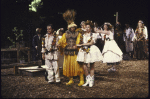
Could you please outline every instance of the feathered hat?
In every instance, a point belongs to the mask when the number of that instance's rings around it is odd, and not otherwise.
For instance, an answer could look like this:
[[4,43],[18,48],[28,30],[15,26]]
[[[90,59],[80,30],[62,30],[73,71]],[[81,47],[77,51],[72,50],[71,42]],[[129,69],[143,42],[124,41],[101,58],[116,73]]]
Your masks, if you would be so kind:
[[68,29],[72,27],[76,27],[78,26],[74,23],[76,12],[73,10],[67,10],[64,14],[63,12],[63,16],[64,20],[68,23]]

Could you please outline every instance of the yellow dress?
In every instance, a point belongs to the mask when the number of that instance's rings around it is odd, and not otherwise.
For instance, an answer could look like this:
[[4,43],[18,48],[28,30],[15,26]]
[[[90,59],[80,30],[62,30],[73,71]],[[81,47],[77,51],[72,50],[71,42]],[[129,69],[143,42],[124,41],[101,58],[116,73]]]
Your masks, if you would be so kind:
[[[82,71],[80,67],[80,66],[76,60],[77,59],[77,55],[72,56],[68,55],[64,55],[63,70],[63,75],[67,76],[67,77],[80,75],[80,71]],[[59,46],[60,45],[59,49],[61,53],[62,54],[63,54],[63,50],[66,46],[67,45],[66,38],[66,33],[64,33],[62,37],[58,42]],[[79,33],[77,37],[76,44],[79,44],[80,40],[80,38],[81,34]]]

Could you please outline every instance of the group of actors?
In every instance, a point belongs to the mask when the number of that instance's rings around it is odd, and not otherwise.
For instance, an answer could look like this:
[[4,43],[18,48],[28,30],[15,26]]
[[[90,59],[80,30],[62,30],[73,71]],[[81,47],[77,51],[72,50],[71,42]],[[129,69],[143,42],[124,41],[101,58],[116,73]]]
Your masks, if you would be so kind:
[[[65,19],[68,24],[67,30],[63,33],[64,32],[63,28],[61,28],[56,32],[54,32],[54,28],[52,24],[47,25],[47,32],[43,39],[40,35],[41,28],[37,29],[38,34],[33,37],[33,45],[38,54],[35,54],[41,56],[43,60],[45,60],[46,69],[47,73],[47,79],[48,83],[54,83],[54,76],[53,76],[55,73],[55,79],[56,83],[60,83],[60,78],[58,62],[60,54],[64,55],[63,68],[63,75],[68,77],[70,81],[66,83],[66,85],[70,85],[74,83],[73,78],[74,76],[78,76],[80,77],[80,81],[78,85],[79,86],[85,86],[89,85],[91,88],[94,84],[94,68],[95,62],[99,62],[100,61],[104,63],[107,63],[107,65],[111,65],[112,67],[108,69],[108,72],[114,72],[118,69],[116,69],[117,63],[121,62],[123,58],[123,54],[122,50],[125,49],[127,53],[129,53],[133,54],[134,45],[133,42],[136,41],[136,55],[141,57],[146,56],[146,52],[142,49],[144,48],[146,44],[146,40],[148,39],[147,30],[146,26],[143,25],[143,21],[139,20],[137,28],[134,34],[134,30],[127,24],[126,23],[126,28],[124,32],[124,34],[120,32],[119,26],[119,22],[116,29],[114,29],[113,25],[108,22],[105,22],[102,27],[98,27],[97,24],[89,20],[81,22],[81,28],[77,28],[77,26],[74,22],[75,18],[75,11],[73,10],[67,10],[63,15],[64,21]],[[123,47],[122,44],[125,43],[125,47]],[[90,66],[90,71],[88,70],[88,66]],[[125,41],[122,43],[122,39]],[[84,79],[84,75],[85,77],[85,82]],[[116,41],[115,39],[116,36]]]

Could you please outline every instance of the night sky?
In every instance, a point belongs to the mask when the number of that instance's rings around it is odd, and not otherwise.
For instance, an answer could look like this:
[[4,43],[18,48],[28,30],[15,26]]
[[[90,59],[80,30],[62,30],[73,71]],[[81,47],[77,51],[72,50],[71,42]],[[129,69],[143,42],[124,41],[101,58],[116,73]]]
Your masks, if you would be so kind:
[[12,30],[16,25],[19,29],[23,29],[24,39],[26,41],[31,42],[32,40],[33,35],[35,35],[35,28],[38,24],[38,17],[39,15],[43,17],[45,17],[44,21],[39,24],[42,25],[43,29],[43,33],[46,33],[46,26],[50,23],[54,24],[54,29],[57,30],[57,29],[63,27],[66,31],[67,24],[65,20],[63,19],[62,14],[58,14],[58,12],[63,13],[68,9],[74,9],[77,13],[75,21],[75,22],[80,28],[80,23],[81,21],[92,20],[93,22],[97,22],[99,26],[103,25],[104,22],[109,22],[114,25],[117,18],[113,15],[117,12],[119,13],[119,22],[121,22],[123,29],[125,23],[128,23],[135,29],[137,25],[138,20],[143,20],[146,26],[148,26],[148,0],[43,0],[43,4],[42,8],[38,9],[38,13],[29,13],[29,9],[28,5],[30,4],[32,0],[1,0],[1,35],[2,33],[1,40],[1,47],[6,46],[8,42],[9,43],[10,43],[7,39],[8,35],[9,36],[13,38],[14,34],[13,35]]

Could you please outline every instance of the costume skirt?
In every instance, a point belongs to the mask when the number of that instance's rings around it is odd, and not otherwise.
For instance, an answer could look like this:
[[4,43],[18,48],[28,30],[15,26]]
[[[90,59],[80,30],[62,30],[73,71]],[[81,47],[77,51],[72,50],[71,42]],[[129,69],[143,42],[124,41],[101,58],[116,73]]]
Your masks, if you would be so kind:
[[97,46],[93,45],[91,46],[90,47],[90,51],[88,53],[85,51],[81,49],[83,48],[80,48],[77,56],[77,61],[80,62],[89,63],[93,63],[97,61],[102,61],[103,57],[101,52]]
[[113,40],[109,41],[105,41],[105,43],[104,48],[102,52],[103,58],[103,63],[111,63],[120,62],[122,60],[123,54],[121,50],[118,46],[116,42],[114,41],[116,40]]
[[77,56],[77,55],[72,56],[68,55],[64,55],[63,69],[63,75],[67,76],[67,77],[80,75],[80,68],[81,70],[80,66],[76,60]]

